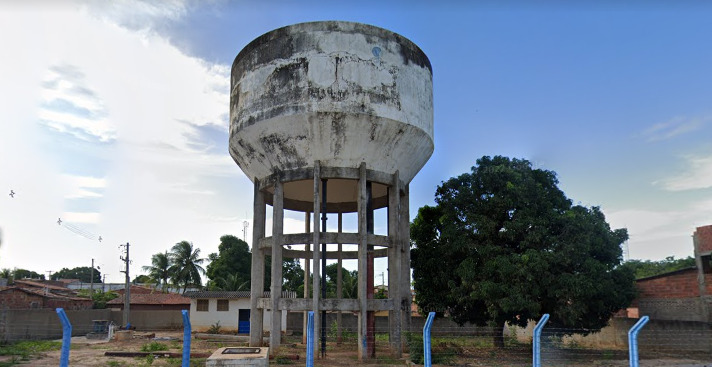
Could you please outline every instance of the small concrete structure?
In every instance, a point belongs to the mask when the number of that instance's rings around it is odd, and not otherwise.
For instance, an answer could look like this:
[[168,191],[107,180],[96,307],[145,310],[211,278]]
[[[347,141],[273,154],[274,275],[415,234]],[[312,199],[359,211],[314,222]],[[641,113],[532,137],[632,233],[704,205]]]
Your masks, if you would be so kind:
[[[279,314],[288,311],[315,311],[314,325],[323,338],[314,348],[325,342],[325,312],[353,311],[359,314],[358,335],[359,359],[375,358],[375,311],[389,312],[390,346],[394,356],[400,357],[403,348],[401,330],[407,330],[410,320],[409,183],[428,160],[434,149],[433,128],[432,70],[428,58],[414,43],[391,31],[358,23],[328,21],[292,25],[266,33],[248,44],[237,56],[232,66],[229,151],[232,157],[254,184],[254,208],[251,287],[250,346],[262,346],[263,310],[270,309]],[[341,292],[341,275],[337,274],[337,299],[325,299],[322,277],[327,258],[337,260],[340,271],[343,260],[353,259],[358,261],[358,299],[343,299]],[[309,290],[310,268],[313,272],[312,294],[305,292],[305,299],[282,299],[282,276],[283,257],[305,259],[305,290]],[[388,258],[388,299],[374,299],[373,260],[380,257]],[[284,234],[284,210],[304,212],[306,227],[304,233]],[[283,317],[271,317],[270,353],[278,354]],[[387,207],[387,235],[375,235],[374,230],[374,210]],[[271,255],[271,297],[263,297],[265,255]],[[342,230],[342,216],[348,213],[356,213],[357,233],[347,233]],[[266,205],[272,205],[272,236],[266,237]],[[327,213],[338,217],[338,231],[330,232],[326,229]],[[343,251],[347,245],[355,250]]]
[[206,361],[206,367],[230,367],[235,366],[264,367],[268,367],[269,363],[268,352],[269,348],[264,347],[260,348],[255,348],[251,347],[247,348],[233,347],[227,347],[216,350]]

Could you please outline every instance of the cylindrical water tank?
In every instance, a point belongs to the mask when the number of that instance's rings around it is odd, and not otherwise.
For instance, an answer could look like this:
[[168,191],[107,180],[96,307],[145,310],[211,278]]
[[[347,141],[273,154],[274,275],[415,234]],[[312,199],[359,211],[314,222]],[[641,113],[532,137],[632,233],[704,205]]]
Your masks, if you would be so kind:
[[[358,168],[362,161],[371,170],[392,174],[398,171],[401,181],[408,184],[433,153],[433,117],[432,70],[428,58],[413,42],[391,31],[369,25],[347,22],[327,21],[292,25],[266,33],[248,44],[237,56],[232,66],[229,146],[231,156],[251,180],[262,179],[276,173],[313,167],[316,160],[323,166],[338,168]],[[285,186],[285,201],[312,201],[312,188],[309,182]],[[348,201],[355,198],[338,198],[333,196],[334,200]]]

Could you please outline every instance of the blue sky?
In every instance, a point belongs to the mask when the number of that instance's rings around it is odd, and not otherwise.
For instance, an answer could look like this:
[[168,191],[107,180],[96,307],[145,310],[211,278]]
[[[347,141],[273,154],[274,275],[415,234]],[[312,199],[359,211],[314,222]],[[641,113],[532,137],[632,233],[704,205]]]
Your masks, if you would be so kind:
[[[221,234],[242,235],[243,221],[251,219],[252,185],[227,154],[227,128],[229,73],[234,56],[252,39],[275,28],[304,21],[345,20],[373,24],[399,33],[417,43],[430,58],[434,72],[435,154],[411,184],[411,218],[420,206],[432,204],[435,187],[442,181],[465,172],[483,155],[503,155],[529,159],[535,166],[556,171],[563,191],[578,204],[601,206],[613,228],[627,227],[631,237],[628,243],[630,258],[656,259],[691,256],[693,228],[712,223],[712,29],[712,5],[694,2],[581,2],[575,6],[562,1],[399,2],[185,1],[155,2],[119,1],[108,3],[73,1],[0,2],[0,39],[4,56],[0,60],[0,224],[3,242],[0,251],[0,268],[20,267],[42,272],[89,265],[94,257],[109,281],[121,281],[118,243],[132,242],[133,275],[150,262],[150,255],[167,249],[180,240],[192,241],[205,255],[216,251]],[[286,228],[303,229],[300,217],[287,217]]]

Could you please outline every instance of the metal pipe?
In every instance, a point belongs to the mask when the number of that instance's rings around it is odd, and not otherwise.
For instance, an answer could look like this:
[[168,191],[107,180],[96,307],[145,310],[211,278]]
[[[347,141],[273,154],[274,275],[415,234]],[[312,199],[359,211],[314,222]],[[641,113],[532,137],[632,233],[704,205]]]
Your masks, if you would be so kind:
[[537,324],[534,329],[533,342],[533,367],[541,367],[540,342],[542,330],[548,320],[550,316],[549,314],[544,314]]
[[[327,229],[327,187],[327,179],[322,179],[322,198],[321,202],[322,208],[321,212],[322,232],[326,233]],[[321,299],[326,299],[326,243],[322,241],[322,247],[321,251],[323,255],[321,259]],[[322,358],[325,357],[326,347],[326,310],[322,310],[321,319],[321,350]]]
[[307,325],[306,342],[307,346],[306,351],[306,367],[314,367],[314,311],[309,311],[308,314]]
[[629,353],[629,367],[639,367],[639,363],[638,346],[637,337],[638,333],[649,320],[649,316],[644,316],[628,331]]
[[426,322],[423,329],[423,335],[424,357],[424,367],[432,367],[431,348],[431,329],[434,318],[436,313],[434,312],[429,312]]
[[182,367],[190,367],[190,360],[191,338],[191,325],[187,310],[182,310],[182,315],[184,327],[183,343],[182,362]]
[[69,367],[69,358],[71,341],[72,327],[70,322],[63,308],[56,308],[56,312],[59,317],[63,327],[63,334],[61,351],[60,362],[60,367]]

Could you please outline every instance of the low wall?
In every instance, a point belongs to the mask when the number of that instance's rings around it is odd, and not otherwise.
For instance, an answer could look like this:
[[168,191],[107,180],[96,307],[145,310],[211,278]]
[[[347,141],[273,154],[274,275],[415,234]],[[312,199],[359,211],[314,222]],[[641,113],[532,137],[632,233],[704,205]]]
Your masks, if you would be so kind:
[[[431,331],[431,335],[438,336],[489,336],[494,334],[494,328],[488,327],[480,327],[467,324],[461,327],[450,319],[444,318],[435,318]],[[303,312],[289,312],[287,318],[287,330],[297,333],[301,333],[303,329]],[[342,330],[346,332],[357,332],[358,326],[358,317],[350,312],[348,313],[342,313]],[[381,333],[387,333],[389,330],[388,316],[375,316],[376,332]],[[422,317],[416,316],[411,318],[411,332],[422,333],[423,328],[426,320]],[[337,314],[329,312],[327,314],[327,328],[331,329],[335,326]]]
[[[638,335],[639,349],[660,351],[668,349],[676,351],[705,352],[712,352],[712,344],[709,340],[712,335],[712,324],[702,322],[663,320],[652,319],[642,328]],[[640,319],[626,318],[613,318],[607,327],[598,332],[591,333],[585,336],[578,334],[563,337],[560,344],[572,346],[597,349],[628,349],[628,331]],[[511,335],[521,342],[531,343],[535,323],[531,321],[526,328],[512,327],[508,328]],[[544,339],[552,336],[552,332],[545,326],[542,332],[542,346],[552,342]]]
[[[50,339],[58,339],[62,337],[62,326],[56,311],[52,309],[20,310],[7,310],[0,310],[0,342],[11,342],[25,340]],[[130,319],[133,326],[139,331],[154,330],[182,329],[183,324],[181,311],[173,310],[169,311],[131,311]],[[112,321],[117,325],[123,325],[123,316],[121,311],[106,309],[97,310],[65,311],[72,326],[72,336],[79,336],[85,335],[93,330],[93,320],[107,320]]]

